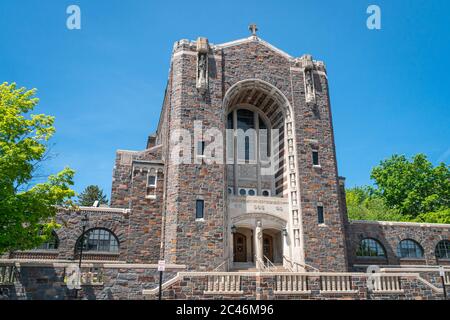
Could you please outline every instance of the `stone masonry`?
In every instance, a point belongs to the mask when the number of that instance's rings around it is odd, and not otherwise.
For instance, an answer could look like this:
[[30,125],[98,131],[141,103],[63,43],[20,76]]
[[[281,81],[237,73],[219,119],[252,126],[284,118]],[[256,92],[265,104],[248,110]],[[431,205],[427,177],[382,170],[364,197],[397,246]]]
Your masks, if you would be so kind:
[[[440,259],[436,257],[436,247],[450,240],[450,225],[384,222],[349,221],[346,212],[344,178],[338,175],[327,70],[324,63],[307,54],[293,57],[259,38],[255,32],[248,38],[215,45],[203,37],[195,41],[181,40],[174,43],[168,79],[157,131],[149,136],[143,151],[117,150],[114,164],[110,207],[83,207],[71,210],[59,209],[56,220],[62,227],[57,229],[58,247],[54,249],[10,252],[0,258],[0,288],[11,299],[68,299],[72,293],[64,286],[65,269],[79,260],[75,247],[81,236],[81,220],[85,214],[90,219],[86,231],[96,228],[108,230],[118,242],[118,252],[87,250],[82,257],[84,268],[101,269],[102,280],[95,284],[86,283],[80,293],[81,297],[90,299],[153,299],[156,285],[156,264],[162,259],[172,267],[165,277],[164,298],[172,299],[442,299],[441,279],[437,271],[438,266],[446,266],[446,279],[450,285],[450,254]],[[235,150],[232,156],[234,163],[227,163],[225,152],[230,142],[225,139],[230,117],[234,126],[239,126],[245,119],[236,117],[240,109],[252,113],[256,131],[261,124],[280,131],[279,144],[280,167],[273,174],[262,177],[258,173],[262,166],[260,156],[240,163]],[[223,145],[215,150],[223,160],[212,164],[198,155],[195,123],[200,123],[203,130],[213,129],[222,134]],[[385,284],[395,290],[368,291],[366,268],[370,265],[379,265],[389,277]],[[413,240],[423,248],[424,256],[417,258],[401,258],[396,251],[401,240]],[[374,239],[384,248],[386,256],[357,257],[357,252],[363,239]],[[14,268],[18,272],[14,284],[1,274],[2,270]],[[203,217],[196,217],[197,200],[204,203]],[[237,139],[236,127],[232,128],[232,147]],[[329,289],[327,283],[338,286],[341,290]],[[261,140],[257,140],[252,149],[260,148]],[[206,147],[216,141],[203,139]],[[181,148],[181,143],[188,143],[188,149]],[[185,161],[176,161],[180,155]]]

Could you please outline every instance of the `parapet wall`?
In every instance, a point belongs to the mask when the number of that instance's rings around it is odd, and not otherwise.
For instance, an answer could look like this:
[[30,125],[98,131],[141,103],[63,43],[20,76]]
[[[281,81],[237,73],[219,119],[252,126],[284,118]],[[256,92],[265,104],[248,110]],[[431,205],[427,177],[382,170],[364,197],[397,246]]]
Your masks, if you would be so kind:
[[[350,221],[347,226],[346,230],[347,234],[347,245],[349,264],[350,269],[357,270],[358,265],[435,265],[450,265],[450,259],[437,259],[435,254],[436,246],[441,240],[450,240],[450,224],[444,224],[417,223],[401,222],[360,221]],[[356,253],[361,240],[367,238],[375,239],[380,242],[386,251],[386,258],[373,257],[369,258],[361,257],[357,257]],[[414,240],[423,248],[424,254],[423,258],[400,258],[397,253],[399,242],[406,239]]]
[[[437,268],[402,270],[398,269],[384,270],[375,275],[364,273],[347,273],[305,272],[301,273],[281,272],[184,272],[186,265],[167,265],[163,278],[163,299],[168,300],[203,299],[233,299],[256,300],[299,299],[320,300],[338,299],[357,300],[363,299],[372,300],[431,300],[444,299],[442,284]],[[74,299],[97,300],[126,300],[157,299],[159,284],[159,273],[156,265],[146,264],[106,263],[83,263],[81,269],[82,289],[76,292],[67,286],[67,269],[73,261],[31,261],[6,259],[0,261],[0,299],[25,300],[69,300]],[[450,268],[446,268],[444,277],[447,289],[450,289]]]

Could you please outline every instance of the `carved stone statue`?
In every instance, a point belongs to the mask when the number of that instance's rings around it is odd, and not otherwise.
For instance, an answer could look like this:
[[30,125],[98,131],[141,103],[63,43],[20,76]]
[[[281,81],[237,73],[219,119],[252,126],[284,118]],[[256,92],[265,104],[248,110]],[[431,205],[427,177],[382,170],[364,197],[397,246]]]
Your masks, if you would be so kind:
[[206,91],[208,86],[208,56],[209,46],[207,38],[197,38],[197,53],[198,51],[197,60],[197,80],[196,87],[203,95]]
[[307,54],[302,56],[299,60],[299,62],[304,69],[305,87],[306,102],[315,102],[315,92],[313,80],[313,75],[314,63],[311,55]]
[[307,102],[314,102],[315,100],[315,95],[313,81],[313,75],[311,70],[305,70],[305,86],[306,90],[305,95],[306,93],[306,98]]
[[200,85],[200,87],[203,87],[204,84],[206,84],[207,71],[207,67],[206,54],[199,54],[198,69],[198,82]]

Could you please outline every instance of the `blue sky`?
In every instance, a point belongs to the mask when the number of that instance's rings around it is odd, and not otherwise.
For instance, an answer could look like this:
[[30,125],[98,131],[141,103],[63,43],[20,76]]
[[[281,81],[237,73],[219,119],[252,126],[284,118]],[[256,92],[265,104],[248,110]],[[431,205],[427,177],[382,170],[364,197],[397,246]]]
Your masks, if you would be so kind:
[[[45,169],[48,173],[55,172],[67,165],[77,170],[75,190],[80,191],[89,184],[98,184],[110,195],[112,172],[116,149],[140,150],[144,148],[147,136],[156,129],[168,73],[171,49],[175,40],[208,37],[213,44],[248,37],[247,25],[251,22],[258,23],[260,37],[294,56],[310,53],[316,59],[325,61],[328,72],[336,143],[339,174],[347,177],[347,186],[370,184],[370,169],[394,153],[412,155],[421,152],[427,154],[433,163],[440,161],[450,162],[450,82],[447,75],[450,70],[450,2],[444,0],[374,1],[225,1],[219,2],[119,0],[0,0],[0,81],[16,82],[21,86],[38,88],[40,103],[36,111],[56,116],[57,132],[53,140],[55,157]],[[373,31],[366,28],[366,9],[371,4],[379,5],[382,11],[382,30]],[[72,4],[80,5],[82,15],[82,30],[66,29],[66,8]]]

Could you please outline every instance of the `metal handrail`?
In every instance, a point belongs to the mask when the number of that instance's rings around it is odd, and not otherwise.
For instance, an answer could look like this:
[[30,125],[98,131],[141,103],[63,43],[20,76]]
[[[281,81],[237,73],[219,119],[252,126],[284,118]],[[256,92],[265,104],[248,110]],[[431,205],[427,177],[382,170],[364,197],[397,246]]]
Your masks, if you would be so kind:
[[294,272],[293,268],[293,264],[292,263],[287,257],[283,255],[283,260],[285,260],[288,264],[289,262],[289,266],[287,266],[288,271],[293,272]]
[[257,255],[255,255],[255,261],[260,265],[262,270],[266,270],[267,269],[263,260],[262,259],[257,257]]
[[[306,271],[307,268],[310,268],[316,272],[317,272],[320,270],[310,265],[306,264],[302,263],[304,264],[294,261],[290,260],[290,259],[283,255],[283,257],[291,266],[292,271],[294,271],[293,267],[295,266],[296,267],[300,266],[301,267]],[[296,269],[295,272],[298,272],[298,268],[294,268]]]
[[276,267],[273,262],[264,255],[263,258],[267,260],[268,263],[267,270],[271,271],[270,270],[272,267],[274,271],[276,268]]
[[218,265],[214,270],[215,271],[219,271],[219,269],[225,265],[228,267],[224,270],[227,271],[228,271],[230,266],[230,264],[229,266],[230,261],[229,257],[226,257],[223,262]]

